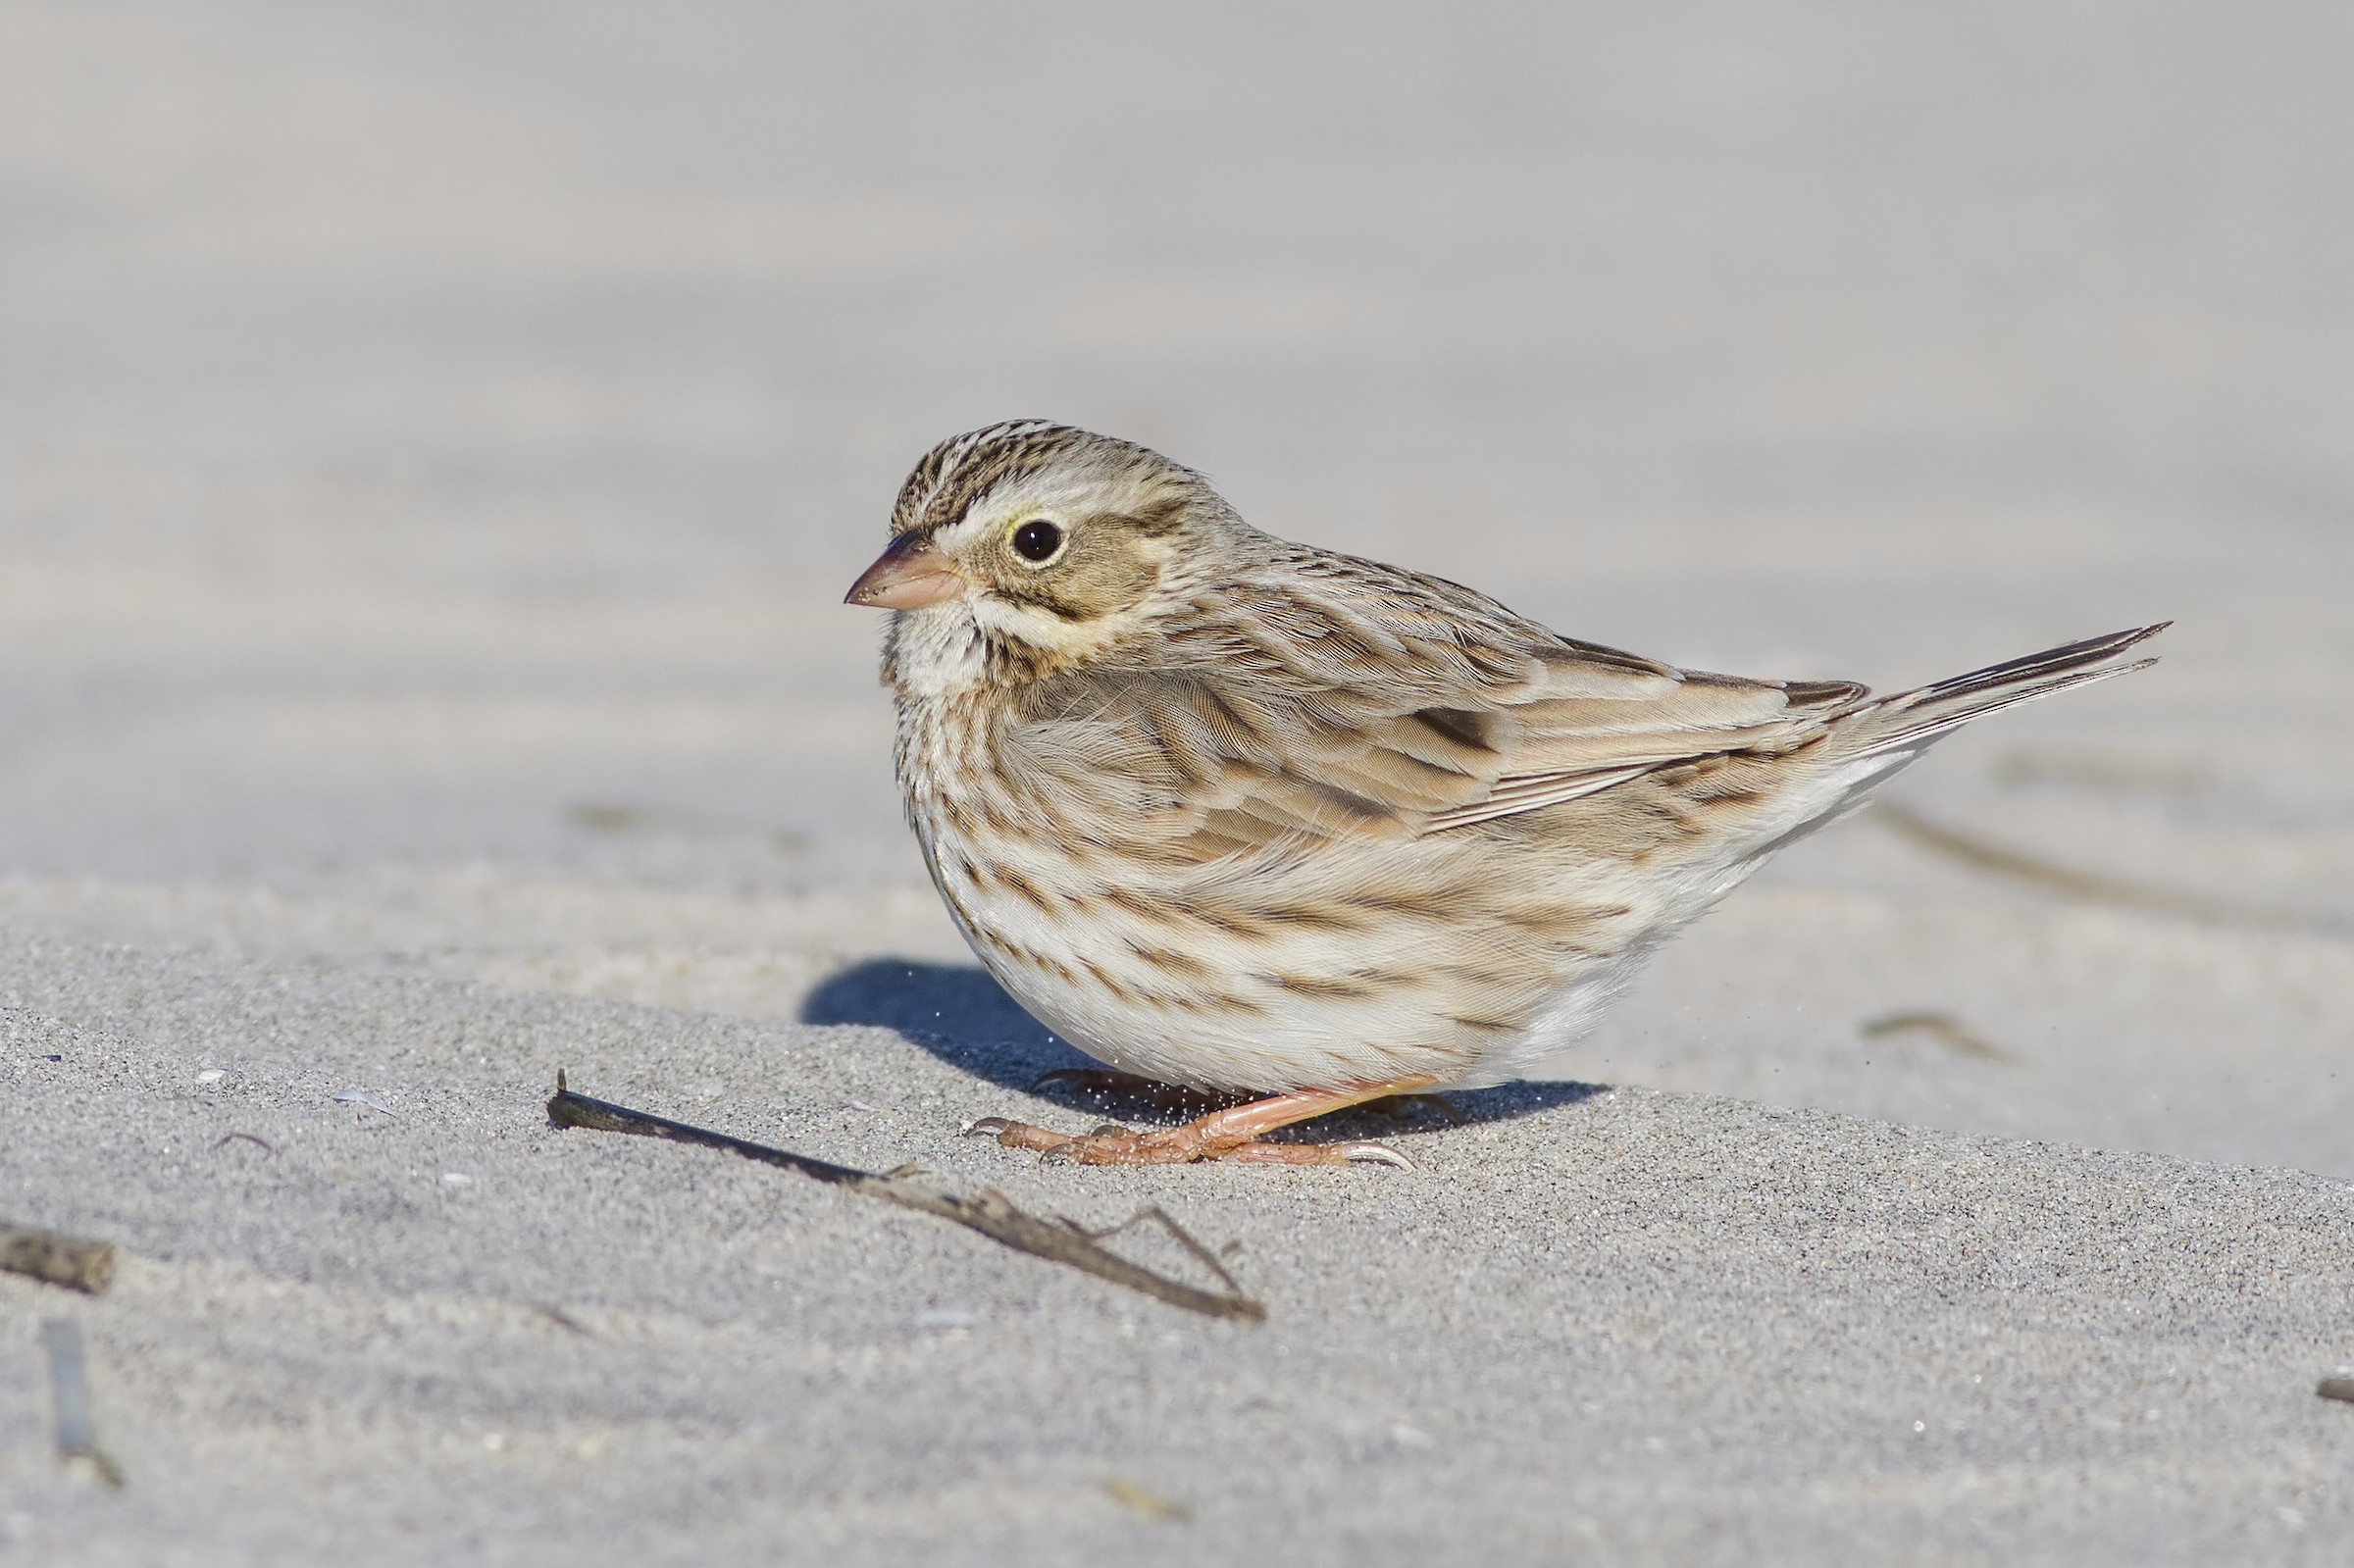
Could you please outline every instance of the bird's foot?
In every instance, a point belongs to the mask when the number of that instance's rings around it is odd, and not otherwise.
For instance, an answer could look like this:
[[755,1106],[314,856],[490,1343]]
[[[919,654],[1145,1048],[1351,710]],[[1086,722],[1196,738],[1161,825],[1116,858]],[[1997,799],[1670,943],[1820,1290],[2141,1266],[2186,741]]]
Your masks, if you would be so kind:
[[1209,1159],[1229,1159],[1242,1162],[1310,1165],[1376,1163],[1412,1168],[1403,1155],[1381,1143],[1358,1141],[1319,1144],[1270,1143],[1259,1140],[1263,1134],[1312,1117],[1426,1087],[1431,1080],[1418,1078],[1321,1090],[1305,1090],[1221,1108],[1180,1125],[1142,1133],[1111,1125],[1085,1136],[1072,1136],[1001,1117],[985,1117],[965,1127],[964,1134],[995,1136],[1002,1146],[1039,1150],[1047,1162],[1097,1165],[1185,1164]]
[[[1172,1084],[1125,1072],[1102,1069],[1064,1068],[1044,1073],[1028,1087],[1033,1094],[1049,1088],[1074,1090],[1076,1097],[1097,1108],[1124,1103],[1181,1119],[1200,1117],[1261,1097],[1248,1092],[1220,1092]],[[1455,1126],[1465,1124],[1465,1115],[1443,1095],[1425,1092],[1389,1094],[1361,1102],[1355,1109],[1400,1123],[1423,1108],[1433,1111]]]
[[1190,1163],[1211,1159],[1302,1165],[1379,1163],[1411,1169],[1410,1161],[1387,1145],[1366,1141],[1320,1144],[1269,1143],[1251,1138],[1203,1137],[1195,1123],[1142,1133],[1116,1126],[1100,1127],[1091,1135],[1073,1136],[999,1117],[988,1117],[970,1124],[962,1131],[969,1136],[995,1136],[1002,1146],[1038,1150],[1044,1164],[1139,1165]]

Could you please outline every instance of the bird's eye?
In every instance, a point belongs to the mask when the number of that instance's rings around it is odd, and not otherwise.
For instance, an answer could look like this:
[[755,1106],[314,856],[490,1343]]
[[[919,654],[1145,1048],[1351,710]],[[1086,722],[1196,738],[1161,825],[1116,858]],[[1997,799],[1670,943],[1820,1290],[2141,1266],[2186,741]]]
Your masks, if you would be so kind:
[[1044,563],[1055,555],[1063,543],[1063,532],[1055,524],[1043,520],[1033,520],[1016,529],[1011,537],[1012,548],[1023,558],[1033,563]]

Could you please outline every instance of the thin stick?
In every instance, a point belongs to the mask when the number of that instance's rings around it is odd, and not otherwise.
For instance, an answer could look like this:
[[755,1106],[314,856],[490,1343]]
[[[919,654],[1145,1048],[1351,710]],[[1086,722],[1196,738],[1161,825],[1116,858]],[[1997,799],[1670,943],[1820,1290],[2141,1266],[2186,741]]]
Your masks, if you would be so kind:
[[1908,1032],[1918,1032],[1926,1035],[1960,1054],[2016,1066],[2021,1062],[2016,1054],[1973,1034],[1949,1013],[1921,1010],[1895,1013],[1861,1022],[1858,1027],[1861,1035],[1868,1038],[1877,1038]]
[[1241,1296],[1241,1289],[1217,1256],[1188,1232],[1159,1205],[1152,1203],[1115,1225],[1100,1229],[1091,1229],[1066,1216],[1058,1217],[1064,1227],[1092,1241],[1105,1240],[1147,1221],[1156,1222],[1182,1247],[1214,1275],[1233,1296]]
[[113,1244],[56,1232],[0,1223],[0,1269],[98,1295],[110,1285],[116,1265],[116,1250]]
[[[1225,1293],[1212,1292],[1164,1276],[1113,1254],[1079,1227],[1046,1221],[1021,1210],[994,1187],[970,1198],[939,1192],[894,1175],[875,1174],[757,1143],[573,1093],[559,1071],[556,1092],[547,1103],[548,1119],[559,1125],[651,1137],[716,1148],[840,1186],[901,1207],[931,1214],[977,1232],[1013,1249],[1070,1266],[1184,1309],[1210,1316],[1256,1322],[1264,1319],[1264,1305],[1238,1290],[1223,1268],[1209,1264],[1229,1289]],[[1209,1254],[1169,1220],[1169,1227],[1199,1257]]]
[[68,1319],[50,1319],[43,1322],[43,1336],[51,1369],[56,1449],[62,1461],[87,1460],[109,1487],[120,1489],[126,1480],[118,1463],[98,1445],[90,1409],[82,1340],[77,1324]]
[[1875,816],[1902,835],[1972,868],[2090,901],[2200,921],[2343,936],[2354,936],[2354,916],[2254,905],[2067,867],[1934,822],[1905,808],[1883,800],[1876,805]]

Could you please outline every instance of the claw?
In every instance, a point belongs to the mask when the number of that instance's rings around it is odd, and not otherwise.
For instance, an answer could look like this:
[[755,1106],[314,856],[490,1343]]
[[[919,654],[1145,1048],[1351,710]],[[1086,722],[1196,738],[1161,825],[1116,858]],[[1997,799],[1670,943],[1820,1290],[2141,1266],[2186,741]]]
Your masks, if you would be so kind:
[[999,1136],[1015,1125],[1009,1118],[992,1116],[980,1118],[964,1124],[959,1133],[959,1137],[988,1136]]
[[1376,1142],[1358,1142],[1340,1145],[1341,1156],[1349,1162],[1381,1164],[1404,1170],[1418,1169],[1404,1154],[1384,1144]]

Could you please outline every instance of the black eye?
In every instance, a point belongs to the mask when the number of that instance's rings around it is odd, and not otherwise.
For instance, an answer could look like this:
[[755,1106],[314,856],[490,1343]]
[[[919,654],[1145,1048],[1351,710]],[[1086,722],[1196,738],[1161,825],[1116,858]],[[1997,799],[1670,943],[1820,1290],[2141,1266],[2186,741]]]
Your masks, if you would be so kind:
[[1023,525],[1014,531],[1011,542],[1015,551],[1027,561],[1042,563],[1051,558],[1059,549],[1063,541],[1062,530],[1050,522],[1036,520]]

